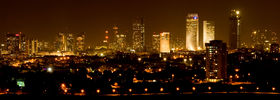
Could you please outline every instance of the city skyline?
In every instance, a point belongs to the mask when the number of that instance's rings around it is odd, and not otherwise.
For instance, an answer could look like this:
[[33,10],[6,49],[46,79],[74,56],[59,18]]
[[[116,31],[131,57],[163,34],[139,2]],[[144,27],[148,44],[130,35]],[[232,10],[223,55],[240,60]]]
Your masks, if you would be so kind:
[[[251,31],[257,28],[267,28],[279,33],[277,21],[272,21],[271,19],[276,20],[279,15],[272,13],[277,11],[272,5],[278,4],[272,1],[268,2],[262,1],[255,1],[253,6],[249,4],[253,1],[240,1],[236,0],[227,2],[218,0],[212,1],[163,1],[161,2],[157,0],[151,1],[126,1],[128,0],[112,1],[108,0],[102,1],[89,1],[85,0],[81,2],[78,2],[74,0],[67,1],[36,1],[32,0],[24,1],[18,1],[3,1],[2,5],[3,9],[1,9],[2,15],[0,19],[1,25],[0,30],[1,33],[6,32],[22,32],[29,36],[37,38],[40,40],[52,41],[54,40],[53,36],[59,32],[67,32],[76,33],[85,32],[86,36],[86,44],[91,46],[98,43],[103,40],[105,25],[118,24],[120,28],[120,32],[124,32],[129,31],[129,34],[132,34],[131,30],[133,19],[138,16],[144,16],[145,20],[146,41],[151,41],[153,31],[159,33],[159,32],[168,31],[172,34],[180,34],[185,33],[185,18],[188,13],[197,12],[200,16],[200,20],[199,24],[202,25],[202,20],[214,20],[216,27],[216,39],[225,41],[228,44],[229,25],[230,25],[229,17],[231,9],[238,9],[242,12],[241,27],[241,41],[250,42],[245,38],[250,36]],[[162,5],[166,5],[168,4],[171,6],[167,8],[158,8]],[[70,6],[75,4],[78,7],[73,8]],[[135,3],[136,5],[133,6],[129,5]],[[93,8],[103,8],[97,10]],[[200,34],[202,32],[200,28]],[[150,42],[145,42],[149,44]],[[263,6],[265,7],[258,7]]]

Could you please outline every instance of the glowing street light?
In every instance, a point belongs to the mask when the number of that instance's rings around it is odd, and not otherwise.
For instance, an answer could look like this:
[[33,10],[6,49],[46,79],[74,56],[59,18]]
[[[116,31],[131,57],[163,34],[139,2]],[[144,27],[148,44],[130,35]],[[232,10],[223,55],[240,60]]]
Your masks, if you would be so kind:
[[83,89],[81,89],[81,93],[84,93],[86,91]]
[[146,92],[149,90],[146,88],[143,90]]
[[97,89],[96,92],[99,93],[100,93],[100,89]]
[[162,88],[160,88],[160,92],[163,92],[165,90]]
[[197,89],[194,87],[192,87],[192,90],[195,91]]
[[272,91],[275,91],[277,89],[274,87],[272,87]]
[[175,89],[178,91],[181,89],[178,87]]
[[48,67],[47,70],[47,72],[52,73],[53,71],[54,70],[50,67]]
[[208,90],[211,90],[211,87],[209,85]]
[[130,87],[129,92],[132,92],[132,89]]
[[256,87],[256,90],[259,90],[259,87]]
[[243,88],[244,87],[240,86],[240,90],[243,90]]
[[112,92],[115,93],[117,91],[114,89],[112,89]]

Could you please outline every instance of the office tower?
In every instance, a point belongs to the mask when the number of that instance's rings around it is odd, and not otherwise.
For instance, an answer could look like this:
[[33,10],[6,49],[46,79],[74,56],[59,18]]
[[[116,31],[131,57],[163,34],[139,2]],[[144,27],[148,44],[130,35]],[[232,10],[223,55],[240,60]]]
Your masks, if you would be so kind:
[[6,49],[12,54],[26,52],[27,50],[26,42],[25,37],[25,36],[22,32],[16,33],[9,33],[9,31],[6,35]]
[[209,43],[211,40],[215,40],[215,25],[213,21],[203,21],[203,49],[207,49],[205,47],[205,43]]
[[65,33],[59,32],[56,38],[56,45],[55,45],[57,49],[57,51],[69,52],[73,52],[74,50],[74,37],[72,33]]
[[132,26],[133,36],[132,35],[133,42],[132,46],[135,51],[138,52],[142,52],[144,51],[145,43],[145,25],[143,20],[144,20],[141,16],[141,18],[139,17],[137,18],[136,19]]
[[232,10],[231,12],[230,23],[231,24],[230,27],[229,43],[229,49],[232,49],[230,50],[240,48],[240,11],[236,10]]
[[199,18],[197,13],[191,13],[190,15],[189,13],[186,19],[186,49],[194,51],[198,49],[199,47]]
[[80,33],[78,34],[77,35],[75,38],[76,38],[76,52],[83,52],[85,49],[85,33]]
[[164,32],[160,33],[160,53],[170,53],[170,33],[168,32]]
[[271,43],[270,53],[279,53],[279,44],[275,43],[273,43],[272,45]]
[[39,47],[39,41],[37,39],[33,39],[32,41],[31,39],[31,54],[33,55],[37,55]]
[[110,49],[115,52],[116,52],[118,47],[116,46],[118,46],[117,43],[117,36],[119,33],[119,27],[117,25],[113,25],[115,26],[108,28],[109,36],[108,35],[109,39],[108,38],[109,45],[109,49]]
[[158,34],[154,32],[154,34],[152,36],[152,52],[155,53],[159,53],[160,49],[160,34]]
[[117,38],[116,43],[116,49],[115,47],[116,51],[125,52],[126,50],[127,45],[125,44],[127,44],[126,41],[126,35],[124,33],[120,33],[116,35],[116,40]]
[[73,52],[74,52],[74,48],[75,42],[74,43],[75,38],[74,40],[74,34],[70,33],[66,34],[66,51]]
[[224,43],[220,40],[213,40],[209,42],[211,43],[206,43],[206,77],[208,81],[212,82],[216,82],[227,78],[227,47],[226,43]]

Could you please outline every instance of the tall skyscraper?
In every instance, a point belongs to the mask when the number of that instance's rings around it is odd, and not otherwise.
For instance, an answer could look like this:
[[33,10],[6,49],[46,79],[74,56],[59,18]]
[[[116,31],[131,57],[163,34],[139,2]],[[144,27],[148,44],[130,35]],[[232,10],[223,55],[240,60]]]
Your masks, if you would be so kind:
[[227,51],[227,47],[226,43],[224,43],[220,40],[212,40],[214,41],[210,41],[210,43],[206,43],[206,76],[207,80],[211,82],[216,82],[225,79],[227,79],[227,56],[228,52]]
[[59,32],[56,38],[56,45],[55,45],[57,49],[57,51],[69,52],[73,52],[74,50],[74,35],[71,33],[65,33]]
[[132,26],[133,35],[132,40],[133,38],[133,46],[132,44],[133,49],[137,52],[143,52],[145,48],[145,28],[144,19],[141,17],[142,18],[138,17],[135,21]]
[[77,34],[78,35],[74,38],[76,38],[76,50],[74,51],[79,52],[83,52],[85,49],[85,33],[81,33]]
[[160,53],[170,53],[170,33],[168,32],[164,32],[160,33]]
[[26,46],[27,44],[25,39],[25,35],[21,32],[17,33],[9,33],[9,31],[6,35],[6,49],[12,54],[26,52],[27,50],[27,46]]
[[160,47],[160,34],[158,34],[154,33],[152,37],[152,52],[155,53],[159,53]]
[[213,21],[203,21],[203,49],[207,49],[205,47],[205,43],[209,43],[211,40],[215,40],[215,25]]
[[192,13],[188,14],[188,15],[186,19],[186,49],[194,51],[198,49],[199,47],[199,18],[197,13]]
[[232,10],[231,13],[230,21],[231,21],[230,29],[229,42],[229,49],[232,49],[230,50],[240,48],[240,43],[241,45],[240,40],[240,11],[238,10]]

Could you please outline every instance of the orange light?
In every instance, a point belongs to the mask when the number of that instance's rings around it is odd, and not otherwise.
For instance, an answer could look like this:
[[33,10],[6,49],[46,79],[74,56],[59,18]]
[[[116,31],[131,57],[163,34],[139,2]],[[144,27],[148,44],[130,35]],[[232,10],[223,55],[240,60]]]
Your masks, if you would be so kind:
[[240,86],[240,90],[243,90],[243,88],[244,87]]
[[272,90],[275,91],[277,89],[274,87],[272,87]]
[[175,89],[178,91],[181,89],[178,87]]
[[112,89],[112,92],[115,93],[117,91],[114,89]]
[[146,92],[149,90],[146,88],[143,90]]
[[86,91],[83,89],[81,89],[81,93],[84,93]]
[[211,90],[211,87],[209,85],[208,90]]
[[66,93],[69,91],[66,89],[63,91]]
[[132,89],[129,89],[129,92],[132,92]]
[[100,89],[97,89],[96,92],[99,93],[100,93]]
[[192,90],[195,91],[197,89],[194,87],[192,87]]
[[160,91],[163,92],[165,90],[162,88],[160,88]]
[[108,37],[110,36],[105,36],[106,39],[110,38]]
[[259,90],[259,87],[256,87],[256,90]]

